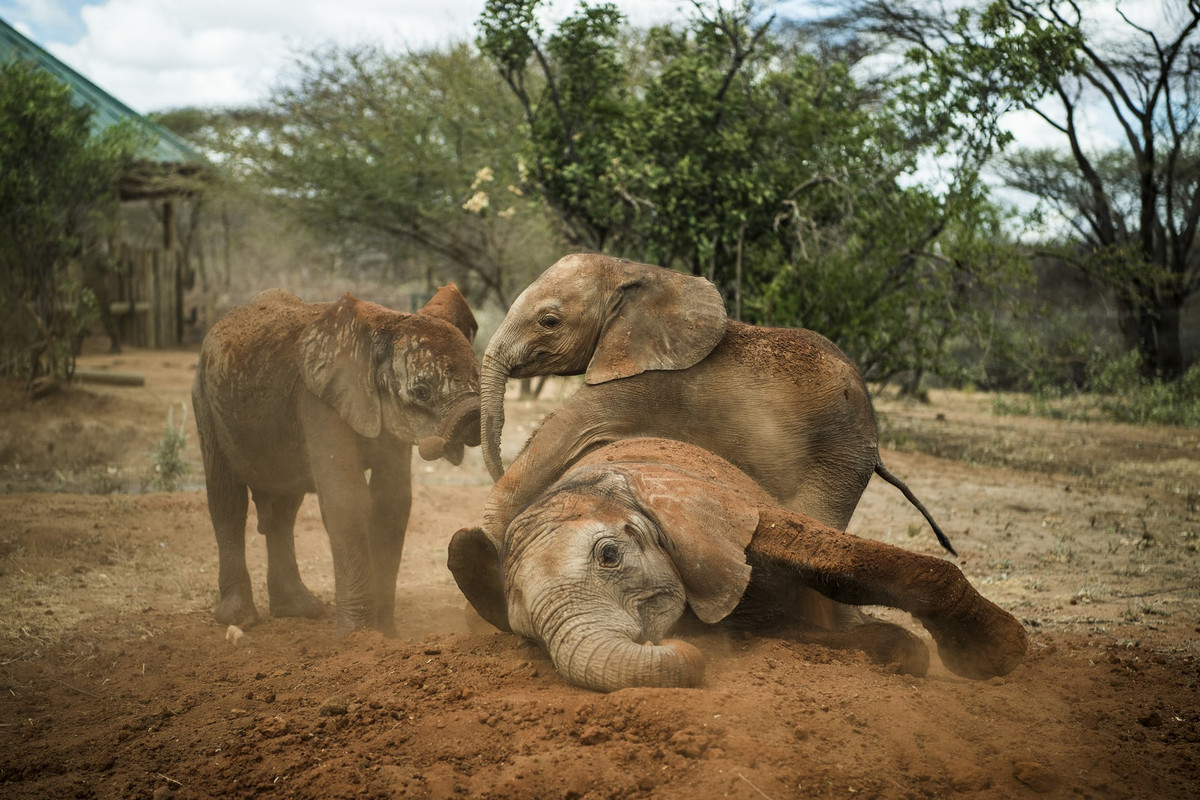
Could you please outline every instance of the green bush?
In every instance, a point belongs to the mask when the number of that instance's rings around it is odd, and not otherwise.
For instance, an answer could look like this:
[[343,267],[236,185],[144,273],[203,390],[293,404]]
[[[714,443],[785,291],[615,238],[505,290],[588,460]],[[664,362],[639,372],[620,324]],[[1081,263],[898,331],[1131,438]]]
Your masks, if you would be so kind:
[[1090,372],[1089,388],[1096,394],[1100,409],[1115,420],[1140,424],[1156,424],[1192,427],[1200,427],[1200,364],[1193,365],[1178,382],[1153,381],[1142,378],[1140,357],[1135,351],[1125,356],[1097,363]]
[[183,417],[177,429],[173,421],[173,406],[168,408],[167,424],[162,438],[154,451],[152,459],[153,470],[152,485],[155,490],[169,492],[178,490],[180,480],[188,470],[188,466],[182,457],[181,452],[186,442],[185,424],[186,420],[186,405],[183,405]]
[[98,307],[69,276],[72,262],[97,258],[113,232],[119,210],[114,184],[131,166],[144,139],[128,121],[95,132],[90,109],[75,102],[70,87],[32,63],[17,59],[0,62],[0,309],[0,374],[17,376],[31,380],[45,376],[68,378],[74,369],[74,341],[87,326],[89,309]]
[[1000,415],[1027,415],[1061,419],[1093,419],[1097,417],[1135,424],[1153,424],[1200,428],[1200,364],[1192,366],[1178,382],[1145,379],[1142,374],[1139,354],[1132,351],[1122,356],[1106,356],[1095,352],[1087,364],[1083,384],[1079,389],[1066,388],[1060,383],[1048,382],[1037,385],[1028,395],[997,395],[992,404],[993,413]]

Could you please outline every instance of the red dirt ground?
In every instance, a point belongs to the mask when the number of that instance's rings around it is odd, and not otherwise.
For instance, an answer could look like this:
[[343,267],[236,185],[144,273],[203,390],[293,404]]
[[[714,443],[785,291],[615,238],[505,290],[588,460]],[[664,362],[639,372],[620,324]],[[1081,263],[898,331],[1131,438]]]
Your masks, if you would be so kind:
[[[983,593],[1018,616],[1032,635],[1028,660],[1007,677],[980,683],[955,677],[936,661],[925,680],[890,673],[856,655],[773,638],[701,639],[710,660],[706,687],[692,690],[630,689],[604,696],[565,686],[541,650],[472,618],[445,567],[445,545],[456,528],[477,523],[490,482],[475,450],[461,468],[417,462],[414,511],[398,586],[397,639],[364,631],[337,642],[333,620],[263,619],[235,646],[212,618],[217,564],[191,417],[184,457],[192,465],[181,492],[149,492],[152,456],[173,405],[176,424],[188,399],[195,351],[135,351],[108,356],[91,340],[81,367],[144,373],[145,387],[78,384],[30,404],[13,385],[0,388],[0,791],[4,798],[287,796],[295,797],[670,798],[1183,798],[1200,796],[1200,577],[1200,431],[992,416],[988,397],[938,392],[928,407],[879,402],[889,448],[883,458],[931,508],[962,554],[956,562]],[[860,503],[851,531],[936,554],[933,535],[895,489],[875,480]],[[313,497],[301,509],[296,541],[302,573],[315,594],[332,601],[330,552]],[[510,400],[507,457],[554,399],[534,403]],[[265,611],[265,547],[253,532],[248,546],[260,610]],[[908,616],[882,612],[927,639]]]

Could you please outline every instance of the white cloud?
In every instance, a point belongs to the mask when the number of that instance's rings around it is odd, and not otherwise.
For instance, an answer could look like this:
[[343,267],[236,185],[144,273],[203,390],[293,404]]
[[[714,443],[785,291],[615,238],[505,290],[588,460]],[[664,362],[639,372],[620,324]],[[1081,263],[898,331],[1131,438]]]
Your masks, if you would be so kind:
[[341,0],[337,3],[281,0],[229,1],[110,0],[102,4],[82,7],[80,17],[85,32],[74,44],[48,43],[46,48],[112,94],[141,112],[189,105],[212,106],[252,104],[264,98],[281,73],[298,54],[327,43],[375,42],[392,47],[421,47],[471,36],[471,25],[481,6],[481,0],[452,0],[380,3],[369,0]]
[[[484,0],[250,0],[91,0],[18,0],[0,0],[0,12],[23,33],[41,32],[46,40],[35,39],[54,55],[133,108],[143,112],[187,106],[236,106],[262,101],[298,55],[333,41],[340,44],[371,43],[393,48],[420,48],[473,39]],[[618,0],[636,25],[681,17],[691,7],[685,0]],[[575,0],[558,0],[549,4],[549,18],[560,18],[578,6]]]

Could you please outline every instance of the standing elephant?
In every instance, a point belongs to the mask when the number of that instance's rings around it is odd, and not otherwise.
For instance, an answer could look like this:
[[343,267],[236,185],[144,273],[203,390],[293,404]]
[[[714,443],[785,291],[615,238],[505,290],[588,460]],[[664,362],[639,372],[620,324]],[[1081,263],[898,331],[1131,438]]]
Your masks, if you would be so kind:
[[[732,464],[698,447],[673,440],[626,439],[590,452],[510,523],[498,543],[478,528],[460,530],[451,541],[448,565],[476,608],[490,608],[516,632],[541,643],[567,682],[603,692],[633,686],[696,686],[703,678],[703,658],[695,645],[669,637],[687,610],[702,623],[726,622],[744,629],[801,631],[802,638],[865,651],[879,662],[898,662],[906,672],[924,675],[929,654],[921,640],[899,626],[878,622],[844,631],[826,629],[798,600],[813,590],[841,603],[885,605],[911,612],[932,634],[944,665],[956,673],[976,680],[1007,674],[1023,660],[1028,639],[1019,621],[977,593],[958,568],[948,561],[846,534],[805,515],[786,510]],[[501,565],[502,585],[486,580]]]
[[338,634],[369,625],[392,632],[396,580],[411,503],[411,450],[416,442],[423,457],[461,463],[464,445],[479,445],[478,360],[471,345],[476,323],[458,289],[450,284],[417,314],[399,313],[348,295],[331,304],[309,303],[279,289],[267,290],[220,320],[204,338],[192,394],[206,476],[209,509],[218,542],[220,598],[214,614],[218,622],[237,625],[258,619],[245,558],[244,536],[250,490],[257,510],[259,532],[267,537],[269,609],[274,616],[320,616],[324,607],[301,582],[294,551],[293,531],[296,514],[305,494],[316,491],[333,555]]
[[[726,458],[764,487],[782,505],[844,530],[872,474],[878,474],[901,491],[927,519],[945,548],[954,552],[941,530],[907,487],[884,467],[878,453],[876,421],[868,393],[857,367],[829,340],[810,330],[761,328],[729,320],[717,288],[705,279],[592,253],[566,256],[540,275],[516,300],[488,344],[481,366],[482,449],[485,462],[496,484],[484,513],[484,530],[498,538],[514,515],[591,449],[625,437],[655,436],[693,443]],[[505,474],[499,453],[507,378],[584,374],[587,383],[541,426]]]

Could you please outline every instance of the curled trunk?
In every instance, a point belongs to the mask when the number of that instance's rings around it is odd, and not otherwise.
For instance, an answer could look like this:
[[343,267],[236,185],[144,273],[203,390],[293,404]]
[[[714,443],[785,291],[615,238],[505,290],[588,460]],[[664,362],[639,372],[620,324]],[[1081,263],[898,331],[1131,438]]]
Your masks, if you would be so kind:
[[618,631],[575,628],[573,632],[568,633],[549,643],[547,648],[559,672],[569,683],[593,690],[605,692],[637,686],[671,688],[694,687],[703,682],[704,672],[703,656],[695,646],[680,640],[664,640],[658,644],[640,644]]
[[462,462],[464,446],[478,446],[481,440],[480,397],[472,394],[453,405],[442,418],[434,433],[418,441],[418,451],[424,460],[434,460],[444,457],[452,464],[457,465]]

